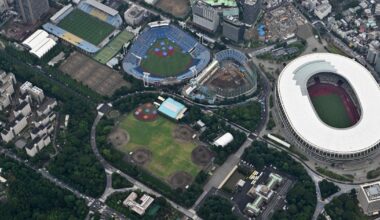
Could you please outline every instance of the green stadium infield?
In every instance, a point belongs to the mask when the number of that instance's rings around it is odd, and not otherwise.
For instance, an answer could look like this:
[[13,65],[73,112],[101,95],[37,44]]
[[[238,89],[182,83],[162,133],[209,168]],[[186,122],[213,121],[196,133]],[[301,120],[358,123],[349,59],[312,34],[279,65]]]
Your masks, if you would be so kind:
[[116,148],[125,153],[134,152],[134,154],[138,151],[149,154],[149,161],[141,165],[151,173],[167,182],[173,174],[180,172],[185,172],[189,174],[194,178],[202,168],[193,163],[191,158],[192,152],[197,146],[195,142],[189,141],[177,140],[173,137],[173,133],[177,127],[177,124],[159,115],[156,121],[141,121],[135,118],[134,114],[129,114],[123,117],[118,128],[124,131],[128,134],[128,141],[123,145]]
[[65,17],[59,22],[58,26],[63,29],[95,45],[99,45],[103,40],[115,30],[115,27],[91,15],[84,12],[79,9],[75,9],[69,14]]
[[343,102],[340,96],[336,94],[329,94],[331,95],[327,95],[311,97],[311,100],[316,111],[321,120],[330,126],[337,128],[345,128],[349,127],[353,124],[352,123],[346,110]]
[[[191,55],[186,52],[184,53],[178,45],[172,42],[167,39],[158,39],[149,49],[145,58],[143,58],[140,65],[143,70],[150,73],[154,76],[161,77],[169,77],[176,76],[185,71],[191,66],[193,58]],[[168,55],[162,55],[164,50]],[[174,49],[170,50],[167,48],[171,47]],[[154,51],[158,49],[161,51]]]

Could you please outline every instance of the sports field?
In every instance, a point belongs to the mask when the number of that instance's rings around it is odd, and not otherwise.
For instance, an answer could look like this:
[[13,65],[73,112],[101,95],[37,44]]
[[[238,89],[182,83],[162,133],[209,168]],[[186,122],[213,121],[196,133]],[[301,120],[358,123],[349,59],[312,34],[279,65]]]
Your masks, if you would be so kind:
[[107,62],[119,52],[125,43],[127,43],[133,39],[134,35],[134,34],[128,31],[125,30],[120,33],[110,42],[94,56],[94,59],[103,64],[107,63]]
[[322,121],[331,126],[337,128],[345,128],[349,127],[353,124],[352,123],[347,112],[345,108],[345,106],[340,96],[336,94],[328,94],[330,95],[326,95],[311,97],[312,102],[316,111],[318,115],[321,119]]
[[167,39],[158,39],[150,48],[147,53],[146,57],[142,58],[141,67],[145,72],[149,72],[154,76],[163,77],[167,77],[176,76],[185,71],[191,66],[193,59],[191,55],[186,52],[183,52],[180,47],[176,44],[172,42]]
[[152,154],[152,158],[148,163],[143,166],[153,174],[165,180],[167,180],[169,176],[178,171],[184,171],[195,177],[200,170],[200,168],[193,163],[191,159],[191,153],[197,146],[191,142],[178,141],[173,138],[173,132],[176,128],[176,124],[160,116],[155,121],[147,122],[137,120],[132,113],[123,118],[120,124],[120,128],[127,131],[129,138],[128,143],[120,149],[126,153],[143,148],[149,150]]
[[82,11],[78,9],[75,9],[62,20],[58,25],[58,26],[71,33],[95,45],[99,44],[110,34],[116,29],[111,25],[101,20]]

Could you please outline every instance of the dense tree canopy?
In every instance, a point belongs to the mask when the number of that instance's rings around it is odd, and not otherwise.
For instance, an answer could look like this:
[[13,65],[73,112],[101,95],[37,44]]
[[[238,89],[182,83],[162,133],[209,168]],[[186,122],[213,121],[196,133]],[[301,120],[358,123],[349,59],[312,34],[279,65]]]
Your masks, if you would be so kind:
[[8,179],[7,200],[3,203],[0,206],[1,219],[18,219],[22,220],[29,219],[60,219],[65,220],[84,219],[88,211],[84,201],[78,199],[70,192],[61,189],[44,179],[38,174],[26,167],[3,157],[0,157],[0,165],[3,169],[3,174]]
[[333,199],[330,203],[325,206],[326,213],[334,220],[364,220],[368,219],[361,211],[358,205],[358,202],[355,190],[353,190],[349,193],[343,194],[338,197]]
[[232,213],[232,204],[226,199],[219,196],[211,196],[207,198],[206,198],[204,202],[197,212],[200,217],[205,220],[233,220],[238,218]]
[[325,199],[334,194],[340,190],[340,188],[333,183],[328,181],[324,179],[318,183],[321,193],[322,199]]

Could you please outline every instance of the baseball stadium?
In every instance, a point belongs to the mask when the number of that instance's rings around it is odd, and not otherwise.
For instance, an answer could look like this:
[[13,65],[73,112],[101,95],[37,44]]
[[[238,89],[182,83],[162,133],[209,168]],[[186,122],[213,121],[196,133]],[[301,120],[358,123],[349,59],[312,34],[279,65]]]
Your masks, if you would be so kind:
[[184,94],[192,99],[207,100],[212,103],[219,100],[223,100],[237,98],[244,95],[249,95],[253,93],[257,90],[257,73],[252,70],[248,63],[248,59],[245,54],[237,50],[232,49],[228,49],[215,53],[214,59],[208,67],[184,88]]
[[136,38],[124,59],[123,64],[124,71],[129,74],[138,79],[142,79],[145,83],[152,84],[173,84],[181,82],[192,77],[203,70],[210,61],[210,53],[208,49],[199,43],[191,36],[175,26],[170,24],[170,21],[151,22]]
[[355,61],[341,55],[326,53],[316,53],[303,56],[294,60],[285,67],[279,77],[276,90],[276,105],[280,118],[284,125],[292,142],[307,154],[312,156],[318,160],[329,161],[348,161],[364,159],[373,155],[377,152],[380,144],[380,106],[378,102],[380,95],[379,87],[376,81],[367,69]]
[[94,0],[82,0],[75,8],[70,4],[65,6],[49,19],[51,21],[43,25],[43,28],[50,33],[71,44],[77,47],[83,51],[90,54],[94,54],[109,42],[109,40],[119,32],[117,29],[122,25],[122,19],[117,11]]

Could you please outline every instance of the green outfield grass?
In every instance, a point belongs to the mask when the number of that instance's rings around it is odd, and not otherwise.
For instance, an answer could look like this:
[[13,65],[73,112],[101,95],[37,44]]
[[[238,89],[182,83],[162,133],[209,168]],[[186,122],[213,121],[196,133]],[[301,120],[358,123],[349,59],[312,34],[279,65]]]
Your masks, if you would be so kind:
[[113,26],[101,20],[82,11],[78,9],[75,9],[69,14],[60,22],[59,22],[58,26],[71,33],[95,45],[99,44],[110,34],[116,29]]
[[[143,70],[150,73],[155,76],[161,77],[165,77],[176,76],[180,73],[186,71],[190,66],[192,62],[192,58],[190,54],[183,53],[180,47],[174,43],[166,39],[160,39],[150,47],[147,53],[147,58],[143,59],[141,63],[141,66]],[[174,54],[170,56],[165,57],[159,56],[155,54],[155,48],[161,48],[160,42],[165,42],[165,47],[173,46],[174,50]]]
[[151,173],[166,180],[172,174],[177,171],[185,171],[195,177],[200,170],[198,166],[192,163],[191,158],[191,152],[196,146],[193,142],[178,143],[172,136],[172,131],[176,128],[176,124],[160,116],[155,122],[143,122],[136,119],[133,114],[129,114],[120,122],[120,127],[128,132],[130,139],[128,143],[122,150],[126,153],[133,151],[141,147],[149,149],[152,153],[152,160],[146,167]]
[[336,128],[346,128],[352,125],[350,119],[346,110],[343,102],[339,96],[335,94],[331,94],[329,95],[325,95],[313,97],[310,98],[318,115],[322,121],[328,125],[329,125]]
[[94,59],[103,64],[105,64],[120,51],[124,44],[132,40],[134,36],[134,34],[128,31],[125,30],[120,33],[110,42],[94,56]]

